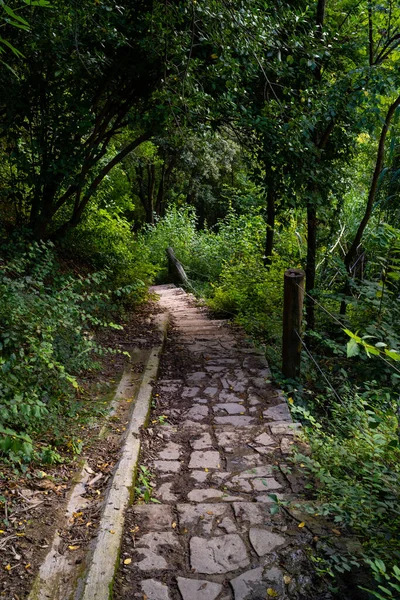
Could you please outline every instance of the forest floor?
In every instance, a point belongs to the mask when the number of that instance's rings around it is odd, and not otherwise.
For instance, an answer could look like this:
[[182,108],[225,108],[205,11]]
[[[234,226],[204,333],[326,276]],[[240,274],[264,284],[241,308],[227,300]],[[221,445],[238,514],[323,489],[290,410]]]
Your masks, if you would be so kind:
[[[135,484],[135,501],[128,506],[111,598],[116,600],[257,600],[269,598],[307,600],[319,600],[332,598],[324,580],[316,576],[311,557],[320,538],[333,535],[327,524],[301,510],[305,499],[303,480],[289,460],[295,446],[307,450],[296,434],[299,426],[293,423],[284,396],[270,381],[270,372],[265,358],[244,336],[243,332],[228,324],[210,319],[206,309],[197,306],[193,298],[174,286],[157,286],[154,290],[161,298],[127,320],[124,331],[114,333],[106,344],[132,351],[131,372],[137,373],[137,386],[134,379],[121,391],[113,416],[96,422],[82,431],[87,446],[77,472],[77,462],[40,471],[30,470],[24,475],[8,472],[4,474],[1,493],[7,498],[10,528],[0,537],[1,561],[0,599],[12,600],[55,598],[62,600],[83,598],[83,592],[70,593],[86,562],[90,543],[96,536],[124,439],[124,434],[150,348],[160,339],[151,315],[168,312],[171,322],[152,395],[152,408],[147,428],[140,429],[141,447]],[[58,592],[28,595],[40,566],[54,543],[54,535],[58,540],[52,562],[65,561],[70,571],[59,576]],[[120,357],[104,362],[101,382],[110,384],[124,368]],[[67,511],[68,496],[78,480],[81,486],[76,510]],[[275,496],[282,503],[278,511]]]

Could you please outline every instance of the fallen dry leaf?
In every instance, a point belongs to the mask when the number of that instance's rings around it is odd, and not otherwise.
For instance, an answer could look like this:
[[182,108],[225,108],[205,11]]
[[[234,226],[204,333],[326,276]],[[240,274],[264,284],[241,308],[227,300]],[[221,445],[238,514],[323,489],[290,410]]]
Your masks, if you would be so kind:
[[304,522],[302,522],[298,524],[298,528],[302,528],[304,527],[306,523]]
[[177,523],[175,522],[173,522],[171,526],[172,526],[173,530],[174,529],[177,527]]
[[270,597],[277,597],[278,595],[278,593],[272,588],[268,588],[267,591],[267,595]]
[[132,560],[131,558],[127,558],[123,561],[124,565],[128,565],[131,564]]
[[71,545],[67,547],[69,548],[68,549],[72,551],[75,551],[81,547],[78,545]]
[[284,582],[287,586],[291,581],[291,577],[287,575],[284,575],[283,580],[284,578]]
[[337,529],[332,529],[332,532],[336,535],[340,536],[341,535],[341,531]]

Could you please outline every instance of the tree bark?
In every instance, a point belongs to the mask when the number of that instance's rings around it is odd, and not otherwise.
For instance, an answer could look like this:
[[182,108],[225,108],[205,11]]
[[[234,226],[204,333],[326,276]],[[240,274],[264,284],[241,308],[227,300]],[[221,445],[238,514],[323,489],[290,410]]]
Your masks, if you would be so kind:
[[274,183],[270,178],[270,184],[268,188],[267,195],[267,216],[266,239],[264,259],[264,268],[269,269],[272,262],[272,255],[274,239],[275,225],[275,212],[276,190]]
[[75,203],[74,211],[70,219],[55,231],[51,236],[52,239],[58,239],[66,234],[69,229],[78,225],[82,217],[84,211],[89,201],[97,189],[99,185],[112,169],[112,168],[118,164],[131,152],[143,142],[149,140],[152,136],[151,132],[146,132],[128,144],[108,163],[104,166],[90,184],[82,199],[80,199],[80,190],[76,193],[79,194],[79,201]]
[[360,243],[365,229],[369,221],[374,204],[380,175],[383,167],[385,142],[391,122],[396,110],[400,105],[400,95],[390,106],[386,115],[385,121],[381,131],[378,148],[376,162],[370,188],[366,207],[364,215],[360,223],[352,244],[345,257],[344,262],[349,275],[351,271],[351,264],[356,255],[357,249]]
[[316,272],[317,233],[317,216],[315,204],[309,202],[307,206],[307,228],[308,232],[307,247],[306,278],[306,310],[307,330],[315,328],[315,317],[314,302],[310,296],[315,286]]

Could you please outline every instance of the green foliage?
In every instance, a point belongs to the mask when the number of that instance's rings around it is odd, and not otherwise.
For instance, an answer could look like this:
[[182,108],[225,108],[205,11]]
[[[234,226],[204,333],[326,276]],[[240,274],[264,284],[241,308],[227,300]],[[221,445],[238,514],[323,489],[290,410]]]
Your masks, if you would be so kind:
[[135,238],[127,221],[123,216],[116,214],[111,214],[108,210],[94,207],[87,211],[84,221],[75,229],[70,232],[65,243],[65,249],[72,257],[83,259],[96,269],[107,270],[107,285],[109,290],[120,297],[123,289],[124,295],[124,301],[133,304],[140,302],[146,297],[148,285],[152,280],[157,270],[151,263],[150,249],[142,242],[141,238]]
[[379,591],[370,590],[365,588],[361,588],[371,593],[373,597],[379,600],[394,600],[400,596],[400,568],[396,565],[394,565],[391,573],[388,573],[385,563],[379,559],[369,560],[366,562],[371,568],[372,573],[377,585]]
[[[76,412],[76,391],[80,388],[76,377],[85,370],[93,368],[95,355],[105,352],[93,339],[93,330],[100,327],[117,326],[110,322],[108,315],[111,307],[110,295],[101,290],[106,274],[98,273],[90,274],[83,278],[61,273],[51,244],[32,243],[24,253],[0,263],[0,450],[12,459],[25,461],[33,457],[33,440],[45,432],[59,431],[61,437],[63,418]],[[51,459],[51,450],[42,450],[45,460]]]
[[159,504],[160,501],[152,497],[153,484],[152,479],[153,479],[153,475],[148,468],[144,465],[140,465],[136,476],[135,489],[135,493],[138,499],[146,503],[146,504],[150,502]]
[[[292,407],[293,415],[303,422],[306,435],[311,446],[311,456],[297,455],[295,459],[303,467],[305,478],[318,480],[314,512],[329,518],[344,532],[348,531],[359,540],[358,562],[364,557],[383,560],[387,565],[392,565],[400,560],[400,520],[398,510],[398,500],[400,493],[400,449],[397,418],[397,399],[393,396],[371,392],[355,393],[352,387],[348,385],[347,394],[341,389],[341,401],[330,398],[328,404],[326,396],[318,396],[309,402],[312,412],[296,402]],[[340,570],[337,564],[330,563],[331,572]]]

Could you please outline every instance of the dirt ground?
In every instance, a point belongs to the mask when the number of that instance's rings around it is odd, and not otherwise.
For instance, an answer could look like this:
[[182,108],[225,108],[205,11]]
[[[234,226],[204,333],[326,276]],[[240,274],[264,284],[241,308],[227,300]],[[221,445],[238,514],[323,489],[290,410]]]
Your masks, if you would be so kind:
[[[72,553],[76,556],[76,564],[80,563],[88,544],[96,533],[105,490],[117,459],[131,405],[127,404],[109,419],[105,415],[78,427],[83,446],[81,453],[75,455],[69,447],[58,450],[64,463],[56,465],[29,465],[21,470],[0,462],[0,599],[5,600],[22,600],[28,597],[33,581],[57,531],[62,539],[62,551]],[[130,313],[122,320],[123,330],[107,330],[97,337],[104,346],[125,351],[133,347],[144,349],[153,345],[159,338],[150,316],[160,311],[153,301],[138,310]],[[95,373],[86,374],[79,382],[86,402],[101,407],[104,415],[128,360],[124,354],[106,354],[101,360],[101,368]],[[88,508],[73,515],[69,523],[65,523],[64,515],[69,494],[85,463],[90,474],[85,496],[88,501]],[[140,375],[145,365],[138,360],[133,369]]]

